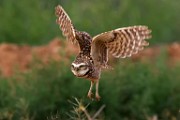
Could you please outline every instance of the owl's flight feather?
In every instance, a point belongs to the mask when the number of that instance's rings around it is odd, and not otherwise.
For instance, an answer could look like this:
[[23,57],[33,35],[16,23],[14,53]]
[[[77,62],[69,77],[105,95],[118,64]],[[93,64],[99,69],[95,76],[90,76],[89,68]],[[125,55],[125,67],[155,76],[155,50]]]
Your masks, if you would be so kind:
[[94,59],[102,65],[106,65],[108,61],[108,53],[112,54],[114,57],[118,58],[122,58],[129,57],[134,54],[138,53],[139,51],[143,50],[144,47],[149,45],[150,44],[146,41],[144,40],[152,38],[151,37],[151,30],[146,26],[133,26],[129,27],[119,28],[108,32],[102,33],[98,35],[93,38],[92,47],[92,55]]
[[76,42],[75,39],[76,41],[75,36],[75,30],[70,18],[69,17],[68,15],[63,8],[59,5],[55,8],[55,13],[57,17],[56,21],[58,25],[59,23],[60,29],[61,29],[64,36],[69,40],[74,43]]

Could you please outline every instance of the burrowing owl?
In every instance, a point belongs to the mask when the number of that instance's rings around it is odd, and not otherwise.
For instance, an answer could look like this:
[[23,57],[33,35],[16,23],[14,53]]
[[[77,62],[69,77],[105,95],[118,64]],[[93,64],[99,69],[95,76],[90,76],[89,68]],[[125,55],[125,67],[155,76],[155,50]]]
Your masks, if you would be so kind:
[[120,28],[106,32],[100,34],[94,37],[91,37],[88,33],[79,31],[76,30],[73,25],[68,15],[63,8],[59,5],[55,8],[55,13],[57,17],[57,21],[56,19],[57,24],[59,24],[63,34],[67,39],[74,43],[77,42],[80,48],[80,51],[76,58],[72,63],[71,68],[71,70],[75,76],[88,79],[91,81],[91,85],[89,90],[88,93],[88,97],[92,99],[92,89],[94,84],[96,84],[96,88],[95,97],[99,100],[100,98],[98,90],[99,82],[101,71],[104,68],[108,68],[107,61],[108,63],[108,54],[110,54],[115,57],[118,58],[124,58],[129,57],[134,54],[135,54],[144,49],[144,47],[149,45],[149,43],[144,40],[152,38],[151,37],[151,30],[146,26],[138,25],[140,26],[135,26]]

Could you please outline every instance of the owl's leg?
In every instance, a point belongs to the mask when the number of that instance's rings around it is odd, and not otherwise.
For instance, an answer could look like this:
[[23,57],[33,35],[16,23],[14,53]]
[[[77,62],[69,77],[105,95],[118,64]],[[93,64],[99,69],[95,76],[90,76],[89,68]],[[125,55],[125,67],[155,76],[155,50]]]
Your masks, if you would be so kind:
[[101,97],[100,98],[99,91],[99,80],[97,80],[96,85],[96,89],[95,96],[98,101],[99,101]]
[[92,99],[92,95],[93,95],[92,91],[94,84],[93,80],[92,82],[91,80],[90,90],[89,88],[88,95],[87,96],[91,99]]

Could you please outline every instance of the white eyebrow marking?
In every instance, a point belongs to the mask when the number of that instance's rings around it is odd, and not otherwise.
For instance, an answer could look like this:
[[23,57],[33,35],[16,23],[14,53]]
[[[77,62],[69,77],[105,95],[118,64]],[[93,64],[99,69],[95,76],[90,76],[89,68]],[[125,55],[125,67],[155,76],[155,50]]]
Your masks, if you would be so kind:
[[87,65],[84,63],[77,64],[73,63],[71,64],[76,68],[80,67],[82,65]]

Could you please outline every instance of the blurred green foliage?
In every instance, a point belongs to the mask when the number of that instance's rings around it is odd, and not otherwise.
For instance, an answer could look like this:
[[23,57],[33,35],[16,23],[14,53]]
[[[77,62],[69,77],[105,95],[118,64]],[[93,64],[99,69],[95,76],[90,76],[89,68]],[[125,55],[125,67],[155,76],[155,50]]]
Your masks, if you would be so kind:
[[66,113],[71,114],[70,111],[73,106],[67,102],[74,96],[82,99],[87,103],[91,103],[87,110],[91,113],[96,112],[99,107],[105,104],[106,106],[101,115],[104,119],[109,120],[148,120],[146,119],[148,116],[157,115],[162,120],[175,120],[171,118],[179,119],[180,115],[179,111],[180,105],[180,86],[180,75],[179,77],[180,66],[173,67],[169,67],[165,65],[156,65],[165,61],[160,58],[157,63],[152,64],[142,63],[123,62],[116,66],[113,72],[111,71],[107,71],[102,74],[102,78],[100,81],[100,94],[102,98],[100,102],[90,101],[86,96],[90,85],[90,81],[83,79],[76,78],[71,72],[69,68],[66,64],[53,62],[49,66],[39,65],[33,64],[34,68],[26,74],[18,73],[11,78],[0,78],[0,120],[6,120],[4,119],[13,120],[31,120],[44,120],[48,117],[55,115],[58,113],[61,119],[64,120],[69,119]]
[[69,15],[73,22],[75,26],[78,30],[83,30],[89,32],[93,36],[102,32],[111,30],[116,28],[121,27],[143,24],[141,25],[148,25],[153,31],[153,37],[150,43],[155,44],[166,43],[174,41],[180,41],[180,34],[179,36],[180,29],[180,17],[179,13],[180,9],[180,0],[145,0],[135,0],[137,1],[129,0],[105,0],[101,1],[93,0],[77,0],[75,1],[69,0],[20,0],[16,1],[12,0],[0,0],[0,17],[1,15],[0,24],[0,42],[7,42],[35,44],[41,44],[46,42],[57,36],[61,35],[61,32],[55,22],[54,8],[59,4],[63,6]]

